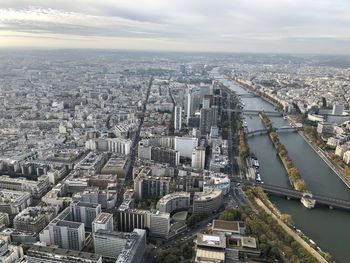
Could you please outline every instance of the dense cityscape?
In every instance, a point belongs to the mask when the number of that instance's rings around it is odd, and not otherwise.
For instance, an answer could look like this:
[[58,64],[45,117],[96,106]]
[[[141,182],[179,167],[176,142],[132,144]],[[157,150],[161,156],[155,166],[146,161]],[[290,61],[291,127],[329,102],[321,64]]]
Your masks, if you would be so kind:
[[[78,50],[37,51],[0,52],[0,55],[0,221],[0,262],[7,262],[212,262],[346,262],[350,255],[345,247],[334,240],[340,236],[328,235],[320,229],[310,229],[291,212],[279,202],[287,202],[303,213],[321,212],[329,224],[333,224],[332,218],[338,218],[339,231],[349,234],[348,224],[350,205],[350,115],[349,65],[334,64],[329,57],[315,56],[226,54],[122,52],[118,51]],[[343,197],[336,194],[327,186],[320,188],[321,176],[301,167],[306,161],[288,143],[289,136],[296,136],[327,170],[325,176],[336,182],[331,184],[343,189]],[[264,140],[270,148],[261,148],[262,152],[271,150],[273,158],[256,151],[256,140]],[[268,106],[249,108],[251,101]],[[263,169],[272,165],[279,165],[272,173]],[[276,159],[276,164],[268,163]]]

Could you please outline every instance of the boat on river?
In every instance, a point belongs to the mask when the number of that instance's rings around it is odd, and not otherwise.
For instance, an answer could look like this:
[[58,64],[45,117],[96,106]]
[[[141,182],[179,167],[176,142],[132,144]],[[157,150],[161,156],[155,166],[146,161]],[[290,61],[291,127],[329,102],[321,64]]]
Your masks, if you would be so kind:
[[310,209],[314,208],[314,207],[316,203],[316,201],[311,197],[313,197],[311,193],[310,192],[306,192],[304,193],[303,194],[303,195],[301,199],[301,203],[307,208]]

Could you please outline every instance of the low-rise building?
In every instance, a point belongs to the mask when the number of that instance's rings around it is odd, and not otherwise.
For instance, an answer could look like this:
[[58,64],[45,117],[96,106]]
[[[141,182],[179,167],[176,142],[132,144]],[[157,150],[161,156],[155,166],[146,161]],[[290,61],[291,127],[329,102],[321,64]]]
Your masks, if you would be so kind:
[[195,250],[196,252],[195,261],[193,262],[200,263],[225,263],[225,259],[226,239],[224,235],[215,235],[201,234],[197,234],[197,238]]
[[49,187],[49,181],[47,176],[40,176],[37,181],[27,180],[29,179],[23,178],[12,178],[8,176],[4,175],[0,176],[0,188],[11,190],[20,191],[25,191],[31,193],[32,196],[38,198],[42,197],[45,194]]
[[101,174],[116,174],[118,178],[124,178],[125,176],[126,171],[127,167],[127,159],[125,158],[110,158],[102,169],[101,172]]
[[32,197],[30,193],[10,190],[1,189],[0,192],[0,211],[8,214],[11,215],[17,214],[23,210],[27,207],[31,205],[32,201]]
[[17,230],[22,231],[28,232],[39,233],[42,229],[46,227],[51,220],[56,216],[56,209],[52,207],[29,207],[17,214],[13,221],[14,228]]
[[60,262],[69,263],[74,263],[78,262],[83,263],[102,263],[102,259],[101,255],[84,252],[65,249],[55,247],[51,246],[46,246],[32,245],[26,253],[25,262],[32,263],[40,263],[44,262],[51,263],[56,263]]
[[23,251],[21,246],[10,245],[8,242],[8,240],[2,239],[0,239],[0,262],[6,263],[10,263],[17,262],[23,255]]
[[0,212],[0,230],[8,226],[10,222],[9,219],[9,215],[6,213]]

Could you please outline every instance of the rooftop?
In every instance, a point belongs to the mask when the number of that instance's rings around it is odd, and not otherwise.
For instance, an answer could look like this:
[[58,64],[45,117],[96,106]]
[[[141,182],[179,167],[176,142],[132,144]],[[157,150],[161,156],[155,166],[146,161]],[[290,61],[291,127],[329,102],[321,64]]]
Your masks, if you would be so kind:
[[47,246],[44,246],[34,245],[30,247],[28,251],[28,255],[32,255],[45,254],[52,254],[56,255],[52,257],[57,257],[61,258],[70,257],[87,259],[92,260],[99,260],[101,256],[97,254],[90,253],[72,250],[65,249]]
[[95,218],[93,222],[95,223],[102,224],[106,223],[111,217],[112,219],[113,215],[108,213],[103,212],[99,214],[98,214],[96,218]]

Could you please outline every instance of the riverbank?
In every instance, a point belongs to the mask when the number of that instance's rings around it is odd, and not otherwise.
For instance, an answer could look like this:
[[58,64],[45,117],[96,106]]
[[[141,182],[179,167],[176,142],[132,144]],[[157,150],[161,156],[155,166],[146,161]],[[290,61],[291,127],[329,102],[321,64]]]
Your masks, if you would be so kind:
[[[341,180],[350,190],[350,183],[346,178],[343,173],[341,169],[335,165],[325,152],[320,148],[312,144],[306,136],[303,131],[298,131],[298,133],[308,144],[317,154],[327,165]],[[278,104],[270,99],[268,97],[264,96],[258,92],[251,86],[238,80],[230,78],[233,81],[246,90],[252,92],[256,95],[262,97],[260,98],[274,106],[275,108],[279,108],[280,104]],[[292,123],[295,123],[292,119],[288,114],[287,116],[288,120]]]
[[[257,209],[261,215],[265,213],[267,215],[273,220],[277,220],[276,225],[278,225],[284,233],[282,234],[288,236],[295,240],[294,247],[299,246],[304,249],[312,257],[317,260],[317,262],[332,262],[332,258],[330,254],[321,250],[317,248],[316,244],[301,232],[295,228],[294,223],[290,215],[282,213],[279,210],[268,198],[268,197],[264,192],[262,188],[258,187],[248,188],[245,191],[248,198]],[[312,258],[308,258],[307,261],[300,261],[303,262],[315,262]],[[293,242],[288,241],[289,244],[293,244]],[[307,260],[304,257],[303,260]]]
[[310,141],[302,131],[298,131],[299,134],[308,144],[319,156],[328,166],[329,168],[333,170],[333,171],[342,181],[350,190],[350,183],[345,177],[338,167],[334,164],[333,163],[325,152],[319,147],[315,145],[311,142]]
[[256,198],[255,199],[256,204],[260,207],[269,215],[274,219],[277,221],[277,222],[287,234],[293,238],[301,246],[309,253],[319,262],[326,263],[328,262],[324,257],[309,244],[297,234],[271,211],[260,199]]
[[276,108],[279,109],[283,109],[283,105],[274,99],[270,97],[269,96],[268,94],[264,93],[261,92],[256,90],[253,86],[249,85],[248,84],[243,82],[238,79],[233,78],[229,78],[233,81],[237,83],[241,86],[245,88],[245,89],[262,98],[266,101],[271,104]]

